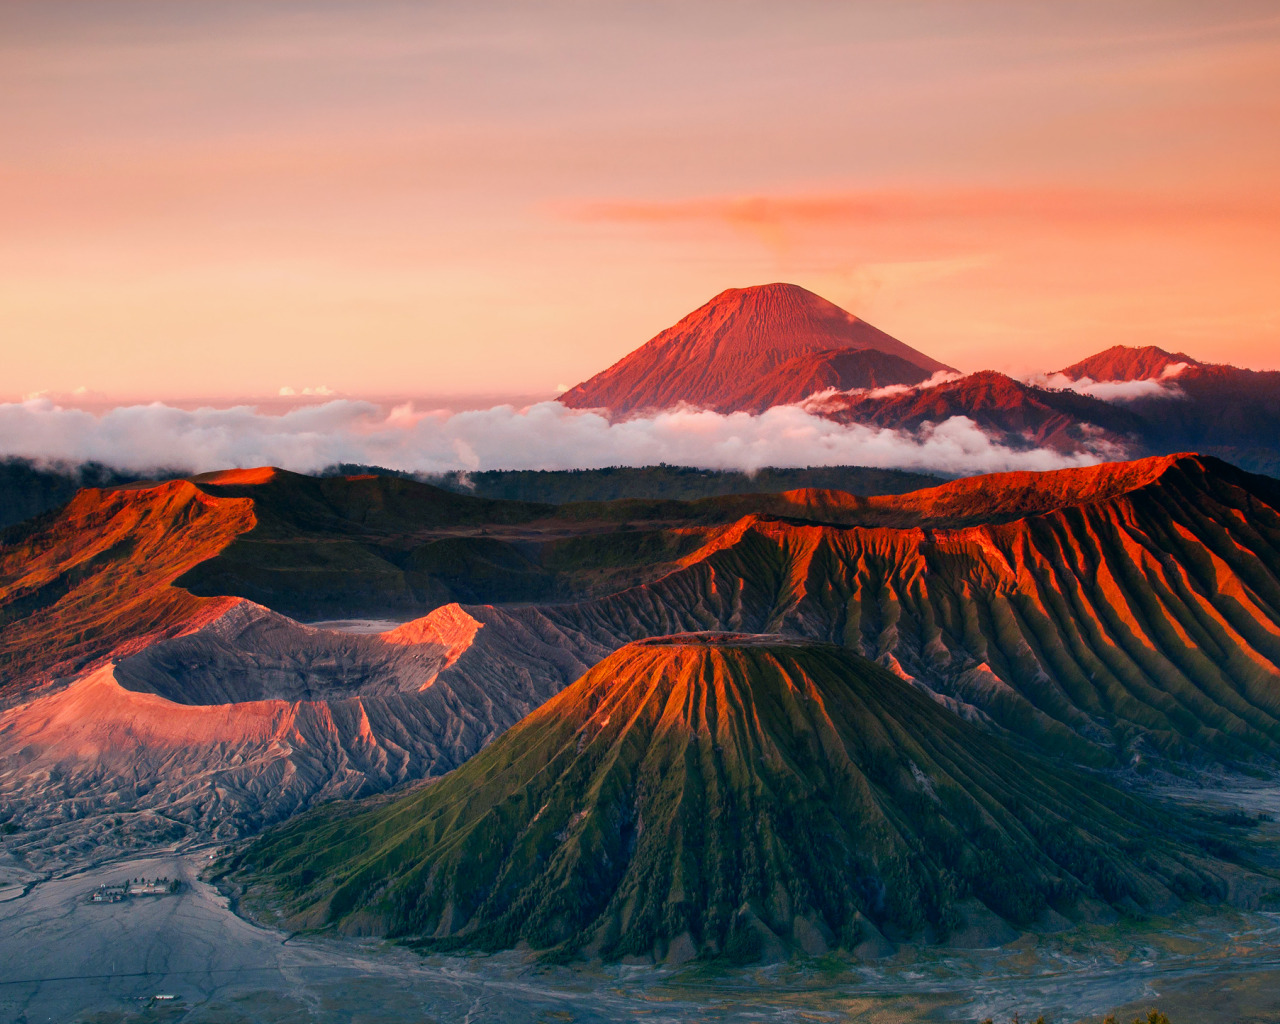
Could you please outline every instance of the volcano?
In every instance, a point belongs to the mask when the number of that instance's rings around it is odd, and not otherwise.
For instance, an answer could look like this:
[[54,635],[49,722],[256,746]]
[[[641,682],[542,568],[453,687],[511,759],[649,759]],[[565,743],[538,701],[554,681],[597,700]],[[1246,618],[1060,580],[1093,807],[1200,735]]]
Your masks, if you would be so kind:
[[[64,509],[7,531],[0,547],[0,765],[0,807],[23,823],[24,849],[110,842],[115,814],[130,808],[165,831],[176,818],[207,835],[240,836],[328,798],[372,793],[456,768],[513,724],[630,641],[711,628],[828,641],[876,662],[1006,743],[1104,770],[1147,763],[1272,768],[1280,761],[1280,483],[1193,455],[1046,472],[970,478],[906,495],[861,497],[827,489],[677,502],[550,506],[470,498],[394,477],[311,478],[266,470],[85,492]],[[358,635],[294,619],[413,619],[384,634]]]
[[796,947],[815,954],[833,946],[884,950],[886,941],[917,935],[946,938],[976,925],[1002,933],[1056,916],[1096,915],[1100,903],[1151,908],[1224,892],[1223,869],[1182,845],[1183,828],[1161,812],[1096,780],[1018,753],[875,664],[834,646],[774,636],[696,632],[635,642],[615,653],[447,778],[415,793],[358,813],[325,807],[258,840],[241,858],[246,882],[284,894],[292,926],[335,925],[347,931],[419,938],[433,947],[507,948],[520,942],[569,954],[581,949],[606,957],[724,955],[744,961]]
[[[899,341],[808,290],[792,284],[778,283],[725,291],[607,369],[563,394],[559,400],[571,408],[605,408],[615,415],[687,404],[726,413],[785,403],[832,386],[831,354],[838,351],[872,352],[894,357],[852,374],[853,379],[873,376],[877,386],[915,383],[949,367]],[[789,368],[777,384],[786,386],[786,394],[763,395],[758,391],[761,381],[786,363]],[[814,368],[805,372],[804,357],[814,359]]]

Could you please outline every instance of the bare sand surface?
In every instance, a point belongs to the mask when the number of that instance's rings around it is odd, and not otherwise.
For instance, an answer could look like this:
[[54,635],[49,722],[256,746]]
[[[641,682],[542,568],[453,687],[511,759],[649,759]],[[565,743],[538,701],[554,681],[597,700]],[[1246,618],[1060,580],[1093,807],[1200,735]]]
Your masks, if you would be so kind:
[[375,619],[338,619],[336,620],[323,620],[305,623],[310,628],[336,632],[359,634],[378,634],[396,629],[403,624],[403,620]]
[[[234,1022],[335,1021],[625,1021],[643,1017],[654,1022],[791,1019],[791,1008],[741,992],[706,999],[693,995],[688,998],[660,990],[661,974],[649,968],[590,972],[540,971],[520,956],[427,959],[383,943],[299,940],[235,916],[224,897],[197,877],[208,852],[131,859],[41,883],[21,899],[0,905],[0,1020],[12,1022],[174,1020]],[[156,875],[182,879],[187,884],[179,894],[95,905],[86,900],[96,886]],[[178,998],[157,1002],[158,994]]]

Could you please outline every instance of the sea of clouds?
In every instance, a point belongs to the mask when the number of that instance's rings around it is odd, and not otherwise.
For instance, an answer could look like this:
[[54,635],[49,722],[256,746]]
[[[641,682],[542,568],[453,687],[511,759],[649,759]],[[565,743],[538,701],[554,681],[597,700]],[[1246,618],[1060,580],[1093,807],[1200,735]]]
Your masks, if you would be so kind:
[[466,412],[418,410],[410,403],[387,408],[371,402],[340,399],[269,415],[251,406],[185,409],[159,403],[118,407],[99,413],[60,405],[47,397],[0,405],[0,455],[25,457],[44,463],[99,462],[131,473],[170,469],[192,472],[265,465],[312,473],[344,462],[428,474],[456,470],[589,468],[667,464],[752,471],[762,468],[843,465],[907,468],[955,476],[1007,470],[1044,470],[1086,464],[1123,455],[1109,449],[1067,454],[1045,449],[1008,447],[992,439],[970,419],[958,416],[914,432],[839,424],[795,406],[777,407],[758,415],[680,409],[615,422],[598,412],[571,410],[552,400],[519,409],[508,405]]

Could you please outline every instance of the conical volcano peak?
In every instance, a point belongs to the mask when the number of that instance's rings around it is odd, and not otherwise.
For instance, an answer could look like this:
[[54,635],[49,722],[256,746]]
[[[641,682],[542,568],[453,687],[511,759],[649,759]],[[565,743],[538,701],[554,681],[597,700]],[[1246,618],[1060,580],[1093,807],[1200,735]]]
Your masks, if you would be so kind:
[[684,319],[690,319],[699,315],[743,316],[765,329],[783,324],[799,327],[805,325],[836,327],[861,323],[860,318],[811,291],[795,284],[777,282],[768,284],[727,289],[716,295],[705,305]]
[[[561,401],[574,408],[605,408],[616,414],[688,404],[721,412],[748,411],[792,400],[791,395],[796,388],[807,395],[793,365],[787,376],[788,392],[774,401],[757,393],[762,381],[781,366],[802,357],[829,359],[833,351],[873,352],[896,357],[901,365],[878,366],[879,384],[916,383],[923,377],[949,367],[901,342],[813,292],[793,284],[775,283],[723,291],[602,373],[563,394]],[[812,392],[831,383],[815,372]]]
[[[815,955],[832,948],[886,950],[886,937],[945,936],[983,923],[1012,938],[1012,929],[1103,902],[1169,907],[1189,864],[1215,871],[1181,842],[1181,824],[1093,778],[1051,766],[964,721],[883,668],[832,644],[799,645],[786,636],[712,632],[671,636],[625,645],[454,772],[427,788],[352,816],[311,816],[263,838],[243,854],[249,886],[265,882],[285,901],[290,923],[410,937],[427,947],[501,949],[520,943],[604,957],[726,955],[741,960],[798,948]],[[1148,851],[1139,868],[1123,850],[1136,836]]]

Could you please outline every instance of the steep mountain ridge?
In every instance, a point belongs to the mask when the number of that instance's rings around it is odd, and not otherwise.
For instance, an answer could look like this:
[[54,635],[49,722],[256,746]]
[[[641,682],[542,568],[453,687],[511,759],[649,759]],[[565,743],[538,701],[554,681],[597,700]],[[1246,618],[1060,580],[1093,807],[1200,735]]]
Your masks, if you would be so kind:
[[[670,408],[682,402],[727,413],[748,407],[744,403],[759,401],[752,393],[760,378],[793,359],[841,350],[873,350],[893,356],[925,372],[925,376],[949,367],[915,350],[811,292],[794,285],[779,283],[724,291],[604,371],[562,394],[559,400],[571,408],[606,408],[618,416],[647,409]],[[816,382],[806,394],[826,386]]]
[[[609,526],[592,510],[587,534],[547,542],[571,565],[600,564],[605,553],[647,566],[642,582],[588,598],[540,604],[442,606],[381,636],[316,629],[227,595],[200,599],[164,580],[252,530],[265,503],[181,484],[87,495],[69,513],[26,528],[16,543],[30,557],[37,584],[9,591],[41,594],[39,584],[70,576],[74,585],[44,597],[3,628],[9,665],[25,664],[0,723],[0,800],[42,835],[76,836],[132,806],[166,814],[204,829],[237,834],[330,792],[370,792],[450,769],[615,650],[639,638],[710,629],[784,634],[833,642],[878,662],[946,706],[1022,745],[1107,769],[1147,758],[1274,765],[1280,751],[1280,484],[1200,456],[1174,456],[1039,474],[1005,474],[963,480],[907,495],[868,498],[816,490],[629,509]],[[307,750],[333,752],[312,758],[260,731],[235,741],[194,736],[180,757],[151,736],[173,709],[268,706],[311,724]],[[78,679],[110,659],[116,662],[101,708],[91,712]],[[344,520],[366,529],[365,499],[338,497],[354,519],[319,515],[318,527],[340,542]],[[60,669],[62,691],[24,689],[48,658],[67,666],[70,651],[82,669]],[[98,558],[140,523],[146,560]],[[59,615],[82,624],[72,643],[46,648]],[[256,550],[283,562],[291,536],[277,517],[278,534]],[[267,779],[290,778],[287,801],[248,781],[255,769]],[[412,520],[376,510],[384,545]],[[659,530],[632,529],[636,513],[668,516]],[[158,773],[144,793],[135,763]],[[158,715],[130,732],[129,715]],[[312,580],[305,564],[281,578]],[[233,782],[212,798],[224,771]],[[164,702],[137,705],[131,693]]]
[[915,431],[926,423],[941,423],[953,417],[965,416],[1006,445],[1014,447],[1046,447],[1065,452],[1100,450],[1105,442],[1114,452],[1123,452],[1125,445],[1135,443],[1143,422],[1127,409],[1076,392],[1048,390],[1020,382],[996,371],[982,371],[926,388],[912,389],[893,394],[837,394],[816,397],[805,407],[839,422],[864,424],[891,429]]
[[1099,904],[1165,909],[1181,898],[1221,898],[1235,869],[1208,861],[1179,822],[1099,781],[1026,757],[950,714],[878,666],[838,648],[782,638],[703,633],[641,641],[618,651],[450,776],[423,790],[370,810],[324,809],[257,840],[241,857],[249,882],[283,895],[291,924],[417,938],[430,947],[504,948],[521,942],[569,955],[584,947],[609,959],[638,954],[677,959],[725,953],[744,961],[791,945],[815,954],[836,947],[883,950],[884,936],[949,938],[966,925],[1001,918],[1023,928],[1058,914],[1093,917]]
[[784,492],[783,496],[795,508],[797,516],[848,525],[944,527],[996,522],[1114,498],[1152,484],[1183,459],[1196,457],[1185,454],[1048,471],[1016,471],[966,478],[899,495],[881,495],[864,498],[832,490],[807,490]]
[[142,648],[155,640],[194,629],[220,615],[230,606],[224,597],[199,597],[172,585],[179,576],[217,554],[257,525],[251,500],[215,497],[185,479],[157,485],[81,490],[65,508],[5,531],[0,549],[0,702],[60,678],[77,674],[113,655]]
[[[563,632],[606,645],[650,635],[711,628],[791,634],[838,642],[1035,745],[1100,765],[1127,763],[1149,756],[1275,761],[1280,746],[1280,484],[1209,459],[1188,456],[1069,471],[1054,479],[1063,504],[988,525],[840,526],[750,516],[716,533],[663,579],[599,600],[530,610]],[[944,486],[921,504],[969,519],[973,482]],[[1071,482],[1085,486],[1086,501],[1070,502]],[[1015,474],[1008,482],[1015,501],[1026,481]],[[986,482],[998,494],[1000,475]]]

